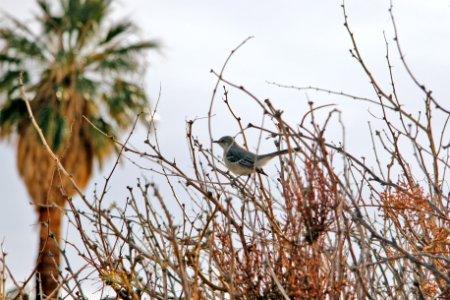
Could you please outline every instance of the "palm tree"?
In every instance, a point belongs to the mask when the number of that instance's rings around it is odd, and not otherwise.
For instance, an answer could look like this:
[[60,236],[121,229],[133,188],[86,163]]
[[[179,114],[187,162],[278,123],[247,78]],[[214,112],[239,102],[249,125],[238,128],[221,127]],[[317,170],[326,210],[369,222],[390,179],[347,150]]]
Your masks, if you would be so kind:
[[58,272],[60,260],[59,244],[61,235],[61,224],[67,199],[75,194],[75,190],[67,178],[58,172],[54,162],[44,148],[32,126],[19,90],[19,73],[23,74],[24,86],[33,99],[30,103],[36,119],[53,151],[57,154],[63,165],[73,176],[79,186],[85,187],[92,173],[94,161],[101,163],[114,149],[114,143],[85,121],[84,116],[102,131],[115,136],[130,126],[138,113],[148,111],[148,103],[144,91],[135,81],[144,70],[142,61],[146,50],[158,47],[156,42],[139,40],[136,35],[136,27],[127,20],[106,26],[106,19],[111,10],[111,0],[58,0],[58,8],[50,5],[51,1],[39,0],[40,13],[36,19],[41,31],[37,33],[26,23],[9,16],[10,26],[0,30],[0,138],[17,133],[17,162],[19,172],[35,205],[40,226],[40,245],[37,263],[36,299],[52,293],[56,297],[58,286]]

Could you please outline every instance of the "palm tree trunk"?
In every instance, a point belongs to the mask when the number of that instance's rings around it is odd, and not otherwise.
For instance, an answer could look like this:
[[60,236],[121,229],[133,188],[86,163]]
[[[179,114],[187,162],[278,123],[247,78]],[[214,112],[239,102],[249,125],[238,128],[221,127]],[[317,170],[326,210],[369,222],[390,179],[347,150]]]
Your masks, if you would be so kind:
[[[59,273],[60,255],[59,244],[61,237],[61,228],[65,205],[68,199],[74,195],[76,191],[70,180],[61,174],[54,161],[42,145],[35,132],[34,128],[30,125],[22,131],[19,139],[17,160],[19,173],[23,178],[39,217],[40,233],[39,251],[37,262],[36,299],[45,299],[52,293],[51,299],[56,299],[58,295]],[[80,123],[74,123],[65,146],[57,155],[66,169],[73,177],[81,188],[85,187],[92,172],[93,160],[92,148],[83,138],[83,134]]]
[[59,245],[61,234],[61,228],[63,215],[63,211],[62,207],[52,206],[50,207],[40,207],[39,210],[40,240],[39,245],[39,253],[37,261],[36,292],[36,300],[46,299],[50,294],[54,294],[48,299],[56,299],[58,294],[57,291],[59,283],[59,274],[60,254]]

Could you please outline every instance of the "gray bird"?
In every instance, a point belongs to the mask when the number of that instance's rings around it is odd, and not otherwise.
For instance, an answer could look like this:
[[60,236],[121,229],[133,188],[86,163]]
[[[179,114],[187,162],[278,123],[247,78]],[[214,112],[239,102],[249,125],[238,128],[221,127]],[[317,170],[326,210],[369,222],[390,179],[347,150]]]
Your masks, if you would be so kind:
[[[229,136],[223,136],[218,140],[212,142],[219,144],[223,148],[224,152],[223,156],[224,162],[227,168],[232,172],[237,175],[249,175],[255,172],[262,174],[267,175],[262,168],[265,164],[273,158],[277,156],[282,155],[289,153],[289,150],[287,149],[266,154],[260,155],[250,152],[244,149],[235,142],[233,137]],[[297,148],[293,151],[297,151],[300,149]]]

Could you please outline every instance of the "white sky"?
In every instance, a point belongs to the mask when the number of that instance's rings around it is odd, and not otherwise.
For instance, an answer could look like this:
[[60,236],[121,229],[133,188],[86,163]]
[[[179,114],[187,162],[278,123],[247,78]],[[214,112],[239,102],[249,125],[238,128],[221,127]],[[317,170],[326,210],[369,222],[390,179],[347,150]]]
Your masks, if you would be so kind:
[[[314,93],[288,91],[267,85],[265,80],[301,86],[310,85],[351,92],[358,95],[374,97],[367,80],[358,64],[349,56],[350,41],[344,27],[340,1],[279,1],[257,0],[235,1],[187,1],[121,0],[114,15],[131,17],[142,29],[141,36],[160,39],[164,46],[162,55],[153,53],[147,57],[150,63],[148,73],[142,82],[151,98],[156,99],[161,84],[162,94],[158,112],[161,117],[158,133],[162,148],[180,164],[187,162],[188,157],[185,135],[185,120],[206,116],[215,79],[208,71],[212,68],[218,71],[232,48],[249,36],[256,36],[234,56],[225,75],[234,82],[243,85],[263,99],[270,98],[274,104],[284,110],[287,117],[294,121],[301,116],[309,98],[319,104],[338,103],[346,118],[348,141],[351,150],[361,155],[370,150],[366,120],[370,118],[366,104],[355,105],[346,100]],[[446,108],[450,107],[448,96],[450,89],[450,0],[421,1],[403,0],[394,2],[394,11],[403,49],[410,64],[420,80],[433,90],[435,96]],[[32,271],[37,253],[37,236],[36,217],[15,167],[15,142],[0,141],[0,239],[7,254],[7,262],[20,282]],[[392,39],[392,29],[388,13],[389,0],[346,1],[351,25],[368,63],[383,84],[387,84],[383,31]],[[110,195],[120,200],[125,198],[126,185],[133,185],[136,178],[145,175],[151,178],[151,174],[145,173],[125,162],[115,174]],[[246,124],[250,122],[260,123],[260,113],[249,99],[237,91],[230,90],[230,101]],[[28,18],[37,10],[33,0],[0,0],[0,9],[20,18]],[[216,138],[226,134],[235,135],[239,130],[217,100],[217,114],[213,129]],[[405,103],[413,106],[421,101],[416,88],[407,84],[403,76],[398,82],[406,87],[402,95]],[[199,121],[196,126],[196,134],[209,146],[206,122]],[[107,165],[102,172],[98,172],[87,192],[88,196],[92,191],[94,182],[102,183],[104,175],[111,169]],[[261,148],[271,150],[272,144],[266,141]],[[400,73],[401,65],[397,60],[395,67]]]

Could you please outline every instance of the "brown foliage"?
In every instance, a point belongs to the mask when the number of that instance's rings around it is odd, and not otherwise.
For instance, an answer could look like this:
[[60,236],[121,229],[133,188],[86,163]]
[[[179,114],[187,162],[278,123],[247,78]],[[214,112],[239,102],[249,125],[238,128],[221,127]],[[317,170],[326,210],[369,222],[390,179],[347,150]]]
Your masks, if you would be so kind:
[[[134,163],[160,180],[139,180],[135,186],[128,186],[128,196],[125,204],[110,203],[105,195],[117,162],[100,193],[96,192],[92,201],[72,182],[86,207],[85,211],[77,210],[71,201],[70,220],[80,234],[84,249],[74,248],[98,280],[102,292],[112,289],[119,299],[405,299],[413,297],[420,299],[446,299],[450,296],[449,243],[449,204],[448,191],[449,147],[442,143],[448,136],[448,112],[412,74],[404,59],[393,20],[399,63],[405,67],[408,78],[419,87],[425,118],[415,111],[411,112],[399,99],[387,41],[387,67],[392,90],[383,89],[366,64],[359,50],[343,5],[345,22],[352,44],[351,53],[369,79],[376,96],[375,100],[320,88],[314,90],[368,102],[383,118],[370,133],[373,143],[373,153],[361,159],[346,147],[345,138],[337,143],[327,135],[330,126],[340,127],[345,131],[339,110],[326,105],[316,106],[312,102],[298,123],[291,124],[269,99],[261,100],[245,88],[224,78],[224,71],[229,60],[247,40],[232,51],[220,73],[212,71],[217,79],[208,114],[209,139],[214,140],[212,127],[219,84],[224,84],[224,107],[238,126],[245,145],[250,131],[272,140],[277,148],[289,150],[276,164],[280,167],[276,175],[266,177],[253,173],[249,178],[235,177],[227,171],[211,145],[206,147],[193,133],[194,120],[188,122],[187,137],[191,159],[189,167],[179,165],[159,148],[158,136],[145,140],[142,149],[115,141]],[[234,89],[254,103],[264,117],[261,126],[251,124],[244,126],[241,118],[233,108],[228,88]],[[64,281],[63,286],[69,295],[84,295],[80,281],[85,279],[80,272],[70,272],[72,280]],[[444,114],[439,123],[430,121],[435,114]],[[62,164],[57,160],[61,173],[68,175]],[[167,189],[165,193],[159,192],[162,187]],[[413,148],[404,147],[406,141]],[[77,288],[70,287],[73,280]]]

